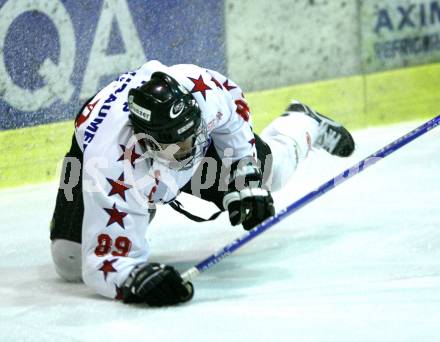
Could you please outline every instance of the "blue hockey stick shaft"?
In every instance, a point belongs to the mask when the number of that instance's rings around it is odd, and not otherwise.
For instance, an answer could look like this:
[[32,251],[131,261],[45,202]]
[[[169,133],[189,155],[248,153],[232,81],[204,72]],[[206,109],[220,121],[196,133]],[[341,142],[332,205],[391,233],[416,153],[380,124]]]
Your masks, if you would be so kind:
[[434,128],[440,124],[440,115],[420,126],[374,153],[325,183],[318,188],[288,206],[273,216],[224,247],[215,253],[183,273],[182,276],[185,282],[192,280],[200,273],[205,271],[219,262],[224,258],[273,226],[280,221],[316,199],[320,197],[329,191],[377,162]]

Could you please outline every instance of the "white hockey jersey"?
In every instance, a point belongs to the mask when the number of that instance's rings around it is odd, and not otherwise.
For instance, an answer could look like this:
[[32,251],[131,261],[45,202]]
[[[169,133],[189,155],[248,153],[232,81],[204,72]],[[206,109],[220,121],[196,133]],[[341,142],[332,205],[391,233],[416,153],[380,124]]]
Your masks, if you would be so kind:
[[226,148],[231,148],[232,155],[228,156],[232,161],[255,155],[255,141],[251,126],[249,109],[239,86],[219,73],[193,65],[176,65],[168,67],[157,61],[150,61],[137,70],[124,74],[103,89],[91,100],[77,119],[75,133],[77,141],[83,152],[83,187],[84,213],[82,235],[82,270],[84,282],[99,294],[112,298],[120,298],[119,286],[126,280],[133,267],[148,260],[149,248],[145,237],[150,217],[149,210],[154,203],[167,202],[174,199],[182,187],[190,180],[198,165],[196,163],[191,169],[179,170],[172,170],[160,164],[149,164],[142,156],[142,149],[138,142],[133,143],[133,131],[128,118],[129,113],[127,99],[129,89],[139,86],[150,78],[155,71],[162,71],[172,76],[192,94],[198,103],[210,137],[206,144],[212,142],[221,159]]

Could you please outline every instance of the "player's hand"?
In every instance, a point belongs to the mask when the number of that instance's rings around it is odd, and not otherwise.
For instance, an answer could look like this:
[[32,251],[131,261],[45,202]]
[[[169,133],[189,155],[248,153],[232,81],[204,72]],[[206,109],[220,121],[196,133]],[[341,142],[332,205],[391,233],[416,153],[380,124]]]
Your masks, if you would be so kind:
[[229,218],[232,225],[237,225],[242,224],[244,229],[249,230],[270,217],[274,215],[275,211],[272,197],[269,191],[261,188],[262,182],[262,175],[260,169],[251,163],[249,163],[243,166],[239,166],[234,173],[226,194],[223,199],[223,207],[229,211]]
[[147,263],[136,266],[133,270],[128,278],[124,283],[122,289],[124,303],[146,303],[150,306],[158,306],[173,305],[189,301],[193,297],[194,291],[192,283],[189,282],[185,283],[178,272],[172,266],[156,263]]

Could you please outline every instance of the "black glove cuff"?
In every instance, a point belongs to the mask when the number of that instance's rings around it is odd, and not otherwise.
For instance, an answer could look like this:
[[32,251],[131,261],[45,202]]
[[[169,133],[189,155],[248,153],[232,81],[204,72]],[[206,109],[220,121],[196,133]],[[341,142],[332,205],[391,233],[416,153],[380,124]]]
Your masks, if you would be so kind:
[[240,191],[248,187],[254,188],[261,187],[262,181],[263,176],[262,175],[261,169],[253,158],[248,158],[238,161],[234,162],[231,167],[232,174],[228,188],[228,192],[235,191]]

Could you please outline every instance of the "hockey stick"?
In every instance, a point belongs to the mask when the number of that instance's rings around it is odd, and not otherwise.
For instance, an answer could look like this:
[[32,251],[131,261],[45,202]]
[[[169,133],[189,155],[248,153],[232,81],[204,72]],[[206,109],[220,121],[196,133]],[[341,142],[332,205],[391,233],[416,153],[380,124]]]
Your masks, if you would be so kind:
[[356,164],[322,185],[317,189],[309,193],[280,211],[280,212],[273,216],[235,240],[215,253],[186,271],[182,274],[182,278],[187,282],[193,279],[200,273],[205,271],[213,266],[242,246],[268,229],[280,221],[326,193],[340,184],[374,164],[379,160],[384,158],[437,126],[440,125],[440,115],[432,119],[405,135],[389,144]]

